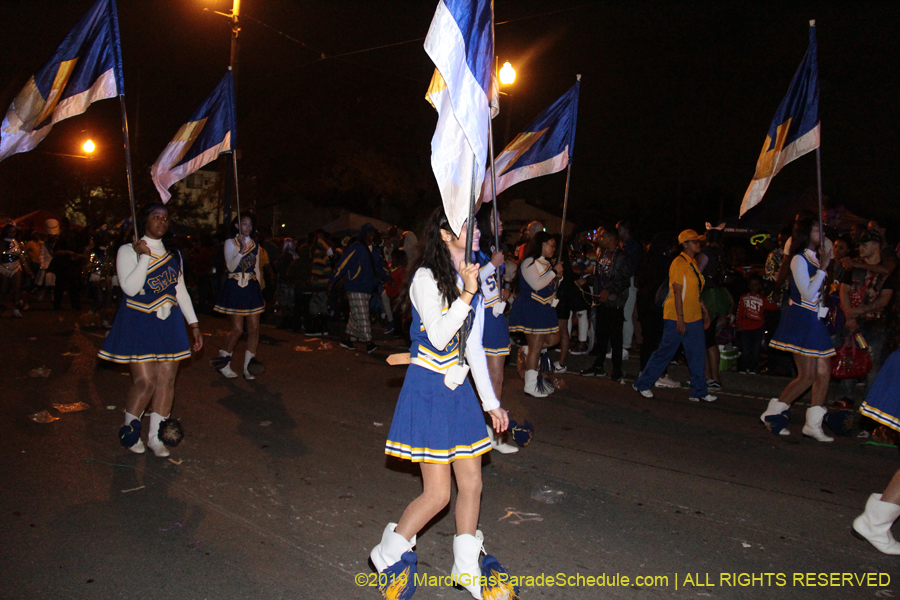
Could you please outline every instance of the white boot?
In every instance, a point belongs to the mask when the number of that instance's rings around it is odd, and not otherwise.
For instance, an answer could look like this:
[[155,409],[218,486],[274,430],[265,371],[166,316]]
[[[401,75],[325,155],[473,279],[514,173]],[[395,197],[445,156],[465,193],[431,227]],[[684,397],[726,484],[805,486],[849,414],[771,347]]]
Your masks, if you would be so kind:
[[502,438],[503,433],[498,441],[491,425],[486,425],[490,439],[492,448],[503,454],[509,454],[518,452],[519,448],[515,446],[505,443]]
[[871,494],[867,502],[864,512],[853,521],[853,532],[855,536],[866,540],[882,553],[893,555],[900,555],[900,544],[892,537],[891,526],[900,514],[900,505],[881,501],[882,494]]
[[538,370],[527,370],[524,375],[525,379],[524,392],[529,395],[536,397],[545,397],[549,395],[546,391],[538,390],[537,386],[538,374]]
[[766,417],[775,416],[781,416],[784,411],[789,410],[790,406],[779,401],[778,398],[771,398],[767,408],[760,418],[763,424],[772,431],[781,435],[790,435],[790,433],[786,426],[785,422],[783,426],[780,422],[770,422],[766,420]]
[[[145,451],[145,446],[138,436],[137,441],[131,446],[127,448],[134,453],[139,454],[143,454]],[[126,411],[125,414],[125,426],[131,428],[132,426],[132,422],[136,420],[140,424],[141,415],[138,416],[132,415]],[[140,428],[138,424],[137,428],[139,432]]]
[[255,355],[248,350],[245,351],[245,355],[243,373],[244,378],[248,380],[254,380],[255,376],[249,371],[248,367],[251,361]]
[[834,438],[825,435],[822,426],[823,419],[827,411],[824,407],[818,406],[812,406],[807,409],[806,416],[806,423],[802,429],[802,434],[813,438],[820,442],[832,442]]
[[168,457],[170,454],[167,448],[158,437],[160,424],[169,416],[163,416],[153,412],[149,413],[150,423],[147,444],[157,457]]
[[218,355],[222,358],[227,358],[229,362],[226,362],[224,367],[218,369],[221,374],[227,378],[232,379],[238,377],[238,374],[231,369],[230,362],[232,355],[224,350],[220,350]]
[[412,549],[416,543],[416,535],[409,541],[395,531],[396,523],[389,523],[384,530],[381,543],[372,549],[370,553],[370,558],[378,573],[388,573],[383,582],[379,577],[379,587],[385,597],[408,599],[415,593],[416,556]]
[[479,529],[474,536],[467,534],[454,536],[453,546],[454,562],[451,572],[455,582],[469,591],[476,600],[482,600],[480,579],[481,575],[480,558],[483,547],[483,534]]
[[412,540],[407,540],[401,535],[395,532],[396,523],[389,523],[384,530],[381,543],[372,549],[370,556],[371,560],[378,571],[380,573],[400,560],[403,554],[411,550],[416,544],[416,536],[413,536]]

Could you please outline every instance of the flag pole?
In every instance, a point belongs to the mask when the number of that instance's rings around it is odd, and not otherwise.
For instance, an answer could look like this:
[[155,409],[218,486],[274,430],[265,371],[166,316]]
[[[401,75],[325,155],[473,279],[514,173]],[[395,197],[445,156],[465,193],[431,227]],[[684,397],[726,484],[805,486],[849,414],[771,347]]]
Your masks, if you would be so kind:
[[[496,177],[494,159],[494,150],[492,128],[493,119],[489,119],[489,151],[491,174],[493,203],[492,210],[495,247],[495,251],[500,251],[499,236],[499,211],[497,203],[497,192]],[[499,59],[495,55],[495,67],[493,76],[498,78],[498,69]]]
[[[819,143],[816,149],[817,182],[818,192],[818,213],[819,219],[820,245],[824,248],[825,233],[822,212],[823,214],[823,196],[822,185],[821,162],[821,118],[819,124]],[[815,28],[816,20],[809,20],[810,28]],[[818,53],[816,55],[816,62],[818,63]],[[816,70],[818,70],[818,64],[816,65]]]
[[[475,188],[477,171],[477,156],[473,154],[472,176],[470,190],[470,198],[466,231],[465,262],[467,265],[472,263],[472,251],[474,231],[474,223],[475,203],[476,192]],[[458,365],[465,365],[465,351],[467,332],[466,322],[465,321],[459,331],[460,337],[458,359]]]
[[[561,226],[559,250],[558,263],[562,263],[563,256],[565,232],[565,225],[570,184],[570,180],[572,165],[572,158],[570,155],[568,163],[566,182],[564,196],[564,202]],[[577,82],[581,80],[581,74],[577,74],[576,78]]]
[[238,226],[238,232],[240,235],[240,227],[241,215],[239,194],[238,179],[237,160],[236,156],[237,150],[235,147],[231,152],[233,161],[234,183],[235,197],[237,210]]
[[119,94],[122,123],[122,128],[124,139],[127,179],[129,197],[131,208],[134,239],[136,244],[140,238],[137,230],[136,213],[136,206],[133,187],[133,176],[130,152],[130,145],[124,94]]

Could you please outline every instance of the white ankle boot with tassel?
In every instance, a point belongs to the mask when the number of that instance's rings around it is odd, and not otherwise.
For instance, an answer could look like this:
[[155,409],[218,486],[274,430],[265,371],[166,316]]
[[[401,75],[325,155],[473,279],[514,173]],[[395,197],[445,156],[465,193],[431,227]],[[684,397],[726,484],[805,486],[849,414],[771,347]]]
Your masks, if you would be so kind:
[[822,422],[827,411],[824,407],[818,406],[812,406],[807,409],[806,416],[806,423],[802,429],[802,434],[813,438],[820,442],[833,442],[834,438],[826,436],[822,428]]
[[852,532],[856,537],[866,540],[882,553],[893,555],[900,555],[900,544],[892,536],[891,527],[896,519],[900,516],[900,505],[881,501],[881,494],[871,494],[867,502],[864,513],[857,517],[853,522]]

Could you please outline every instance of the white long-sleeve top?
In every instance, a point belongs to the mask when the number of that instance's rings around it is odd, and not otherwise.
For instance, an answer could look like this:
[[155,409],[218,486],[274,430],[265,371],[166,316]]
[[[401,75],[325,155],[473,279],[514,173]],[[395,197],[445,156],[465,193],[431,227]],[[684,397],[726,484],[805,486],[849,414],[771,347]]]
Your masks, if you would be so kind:
[[[151,259],[149,255],[138,255],[134,250],[131,243],[121,245],[117,253],[116,270],[120,287],[127,296],[133,297],[139,294],[144,286]],[[178,281],[175,287],[177,303],[187,323],[193,324],[198,322],[189,294],[184,283],[183,266],[180,265]],[[162,256],[167,252],[161,240],[155,240],[145,236],[141,239],[146,242],[153,255],[157,257]]]
[[[484,314],[481,296],[476,296],[477,306],[470,306],[458,297],[444,313],[446,305],[430,269],[420,268],[414,275],[410,288],[411,301],[419,315],[430,343],[436,348],[445,349],[464,323],[470,310],[475,310],[471,333],[467,336],[465,356],[484,410],[489,411],[500,406],[492,386],[482,343],[484,322]],[[461,277],[457,276],[457,287],[463,286]]]
[[555,280],[557,276],[556,272],[552,269],[549,261],[545,257],[541,257],[536,260],[531,258],[524,259],[521,264],[521,270],[522,276],[533,290],[538,291],[549,285]]
[[810,279],[807,263],[807,259],[818,267],[818,259],[811,250],[807,250],[803,252],[806,257],[799,255],[794,256],[791,261],[791,270],[793,279],[803,301],[809,303],[814,303],[818,301],[822,284],[826,275],[825,271],[818,269],[814,276]]
[[[224,242],[224,256],[227,268],[229,272],[235,272],[238,268],[243,256],[237,244],[236,245],[233,237]],[[262,284],[262,280],[259,262],[259,248],[256,254],[254,268],[257,280]],[[244,236],[242,240],[245,246],[252,242],[251,238]]]

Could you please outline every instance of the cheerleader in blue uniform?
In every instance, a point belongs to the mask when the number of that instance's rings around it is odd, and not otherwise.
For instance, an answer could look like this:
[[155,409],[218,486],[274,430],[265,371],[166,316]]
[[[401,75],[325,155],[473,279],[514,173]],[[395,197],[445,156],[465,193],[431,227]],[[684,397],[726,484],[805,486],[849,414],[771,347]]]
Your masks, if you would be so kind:
[[251,380],[265,371],[264,365],[255,358],[258,347],[260,315],[265,311],[265,304],[260,283],[261,275],[259,264],[259,248],[252,236],[255,231],[256,218],[253,213],[246,211],[240,214],[239,233],[236,219],[233,224],[236,236],[224,243],[224,254],[228,274],[214,310],[231,316],[231,330],[226,340],[226,348],[219,351],[219,357],[212,361],[212,366],[227,378],[237,378],[237,373],[231,369],[232,354],[239,340],[243,334],[245,321],[248,337],[247,348],[243,363],[243,375],[245,379]]
[[[120,440],[125,447],[138,454],[146,452],[140,438],[141,418],[149,403],[151,408],[147,444],[158,458],[170,455],[166,445],[177,445],[182,436],[178,421],[168,419],[173,405],[174,387],[179,362],[202,348],[203,339],[191,300],[183,281],[183,271],[180,255],[164,237],[169,227],[167,210],[164,204],[150,203],[137,214],[136,230],[145,234],[138,243],[121,245],[117,254],[116,267],[119,284],[123,294],[120,308],[99,353],[100,358],[118,363],[129,364],[133,380],[127,399],[124,426],[120,431]],[[190,326],[193,345],[189,341],[182,318]]]
[[[482,249],[475,254],[480,268],[481,289],[484,300],[484,332],[482,341],[487,361],[492,386],[497,398],[501,398],[506,357],[510,354],[510,338],[508,321],[504,313],[509,292],[503,289],[502,269],[505,259],[503,252],[493,247],[494,235],[494,222],[490,207],[486,206],[479,212],[477,224],[479,231],[490,232],[490,238],[482,237],[479,242]],[[504,454],[518,452],[518,447],[504,442],[493,434],[492,428],[488,426],[492,448]],[[498,217],[499,231],[496,237],[501,237],[503,233],[503,224]],[[489,256],[484,250],[491,252]]]
[[[451,474],[456,476],[458,493],[455,512],[457,533],[453,542],[454,564],[450,573],[476,598],[482,598],[483,588],[476,579],[501,568],[490,556],[480,563],[484,536],[477,529],[482,488],[481,456],[492,448],[485,433],[482,409],[490,414],[494,429],[500,433],[508,427],[508,416],[493,392],[482,343],[484,312],[478,285],[478,264],[465,264],[465,224],[460,237],[454,235],[442,208],[438,208],[429,219],[421,247],[422,252],[411,270],[409,293],[412,314],[410,362],[390,428],[384,453],[420,464],[424,488],[423,493],[408,505],[398,523],[387,524],[379,545],[371,551],[370,558],[380,575],[379,584],[386,598],[410,598],[414,589],[416,535],[449,503],[451,491]],[[465,352],[467,366],[458,364],[460,331],[463,326],[467,330]],[[469,367],[481,399],[481,407],[466,374]],[[478,250],[479,233],[476,227],[472,250]]]
[[[852,530],[855,536],[868,541],[877,549],[885,554],[900,555],[900,542],[895,541],[890,528],[900,515],[900,469],[893,476],[887,487],[882,494],[871,494],[866,504],[864,513],[854,520]],[[890,428],[900,432],[900,354],[900,350],[896,350],[889,357],[878,373],[865,401],[860,409],[861,413]]]
[[806,413],[806,421],[801,433],[822,442],[830,442],[834,439],[825,435],[821,425],[827,411],[823,405],[827,394],[831,368],[831,357],[835,355],[835,350],[825,324],[820,318],[821,292],[831,255],[820,242],[821,236],[818,223],[809,218],[802,218],[795,223],[792,234],[790,252],[790,302],[769,345],[774,348],[793,353],[798,372],[798,377],[789,383],[778,398],[772,398],[760,419],[774,434],[789,435],[786,426],[789,419],[788,409],[793,402],[812,386],[811,404]]
[[558,320],[553,301],[558,279],[563,273],[563,264],[552,265],[551,261],[556,251],[556,241],[548,232],[540,231],[532,238],[525,250],[524,257],[519,266],[519,290],[509,316],[510,331],[524,333],[527,341],[527,355],[525,361],[525,393],[537,397],[546,397],[554,389],[540,380],[538,370],[541,351],[558,343],[560,338]]

